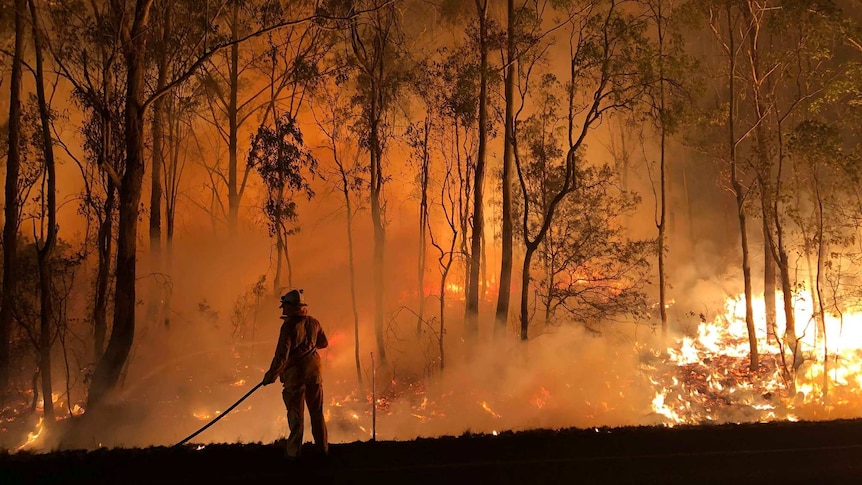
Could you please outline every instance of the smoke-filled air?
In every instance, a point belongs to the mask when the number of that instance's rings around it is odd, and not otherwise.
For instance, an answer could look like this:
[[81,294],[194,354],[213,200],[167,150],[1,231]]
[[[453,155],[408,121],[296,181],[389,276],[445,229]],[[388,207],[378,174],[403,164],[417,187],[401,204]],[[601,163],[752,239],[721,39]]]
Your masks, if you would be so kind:
[[282,320],[281,296],[295,288],[325,331],[329,346],[315,350],[322,360],[324,413],[331,443],[502,433],[516,430],[821,420],[862,417],[862,146],[862,9],[852,0],[272,0],[129,0],[123,1],[13,0],[0,7],[0,115],[4,188],[0,317],[0,450],[28,451],[275,442],[289,433],[280,383],[260,385],[273,360]]

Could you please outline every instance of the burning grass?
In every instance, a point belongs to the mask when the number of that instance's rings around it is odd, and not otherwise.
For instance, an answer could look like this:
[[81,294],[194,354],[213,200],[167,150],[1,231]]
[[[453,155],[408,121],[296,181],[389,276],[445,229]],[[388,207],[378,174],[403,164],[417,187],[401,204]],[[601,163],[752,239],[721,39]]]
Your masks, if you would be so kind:
[[[703,319],[693,334],[677,337],[667,348],[657,351],[639,344],[611,342],[609,337],[597,337],[573,328],[537,337],[502,353],[492,346],[475,348],[471,359],[432,376],[403,373],[378,376],[377,389],[357,387],[346,357],[325,353],[329,372],[325,387],[331,443],[346,443],[371,439],[398,440],[458,435],[466,432],[496,434],[511,430],[611,427],[651,425],[667,426],[854,418],[862,415],[862,338],[862,315],[846,311],[840,318],[827,316],[824,328],[817,328],[804,295],[799,296],[797,322],[805,361],[790,379],[778,343],[767,335],[765,322],[756,322],[760,357],[758,369],[751,370],[742,298],[728,298],[724,311],[711,320]],[[242,353],[232,353],[232,363],[217,369],[198,358],[167,366],[178,382],[172,387],[162,383],[157,392],[143,385],[132,394],[112,424],[88,442],[94,446],[134,446],[171,445],[217,416],[262,376],[265,354],[257,352],[259,362],[249,364]],[[241,405],[195,441],[200,444],[234,442],[271,442],[283,438],[286,424],[278,386],[271,386]],[[38,449],[46,443],[38,412],[26,412],[24,398],[15,411],[7,408],[1,433],[4,450]],[[762,301],[755,301],[755,315],[762,315]],[[206,371],[180,365],[207,364]],[[779,318],[776,334],[783,333],[783,322]]]

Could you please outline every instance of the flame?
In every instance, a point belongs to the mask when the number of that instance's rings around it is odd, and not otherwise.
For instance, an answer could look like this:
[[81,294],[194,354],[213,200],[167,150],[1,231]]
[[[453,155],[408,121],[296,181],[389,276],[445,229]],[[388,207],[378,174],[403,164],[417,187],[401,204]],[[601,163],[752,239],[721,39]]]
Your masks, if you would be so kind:
[[[819,419],[858,416],[862,410],[858,404],[862,395],[862,311],[849,310],[840,315],[828,314],[823,316],[823,329],[818,326],[812,298],[808,292],[802,291],[794,296],[794,316],[796,323],[796,334],[804,361],[795,374],[788,377],[785,367],[792,368],[792,357],[774,336],[768,338],[764,299],[755,297],[753,304],[760,368],[753,371],[749,369],[750,350],[745,319],[745,300],[743,295],[726,299],[724,312],[710,322],[701,322],[694,337],[680,337],[667,351],[668,372],[654,372],[650,380],[656,389],[651,410],[668,425],[714,421],[730,422],[787,420],[796,421],[803,415],[811,419]],[[780,339],[786,328],[781,294],[776,296],[777,317],[774,332]]]
[[34,431],[28,433],[27,440],[22,445],[18,447],[18,452],[34,444],[39,438],[44,430],[43,423],[43,419],[44,418],[40,417],[35,427]]
[[501,416],[492,410],[486,401],[482,401],[478,403],[485,411],[495,418],[501,418]]

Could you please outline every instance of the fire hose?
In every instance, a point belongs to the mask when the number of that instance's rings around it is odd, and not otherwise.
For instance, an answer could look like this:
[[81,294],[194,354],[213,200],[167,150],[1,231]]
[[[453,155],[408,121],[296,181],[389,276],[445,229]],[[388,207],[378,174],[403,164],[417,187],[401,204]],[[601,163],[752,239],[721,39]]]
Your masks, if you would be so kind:
[[263,382],[260,382],[237,401],[204,426],[175,445],[173,446],[179,446],[184,444],[208,428],[230,412],[232,410],[257,390],[264,385]]

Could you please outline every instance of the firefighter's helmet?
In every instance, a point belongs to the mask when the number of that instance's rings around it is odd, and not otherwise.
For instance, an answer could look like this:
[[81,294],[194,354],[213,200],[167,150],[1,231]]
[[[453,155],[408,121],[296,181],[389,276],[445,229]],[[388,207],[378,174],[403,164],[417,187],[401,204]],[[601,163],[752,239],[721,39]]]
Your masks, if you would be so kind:
[[284,294],[281,298],[281,302],[280,307],[283,308],[289,305],[296,306],[306,306],[303,296],[303,289],[294,289]]

